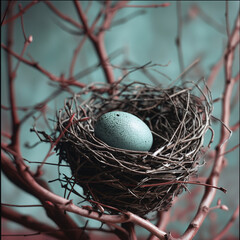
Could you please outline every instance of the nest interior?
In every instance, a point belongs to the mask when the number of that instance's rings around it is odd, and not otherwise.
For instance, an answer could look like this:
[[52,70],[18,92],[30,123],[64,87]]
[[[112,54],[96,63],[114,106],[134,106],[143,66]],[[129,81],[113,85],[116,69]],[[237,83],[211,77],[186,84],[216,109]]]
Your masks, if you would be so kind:
[[[58,134],[64,133],[56,147],[60,160],[68,163],[71,169],[73,181],[82,187],[86,198],[95,207],[102,205],[110,214],[124,211],[130,211],[140,216],[156,210],[168,210],[174,197],[182,192],[185,187],[183,181],[187,181],[191,175],[197,172],[201,156],[200,151],[203,144],[204,136],[210,124],[211,105],[206,96],[201,99],[192,94],[193,88],[201,91],[195,84],[191,87],[173,87],[166,89],[135,82],[127,85],[116,85],[113,95],[105,96],[95,93],[86,101],[81,101],[79,95],[66,99],[65,106],[58,114],[57,130]],[[94,124],[102,114],[115,110],[123,111],[134,114],[145,122],[151,130],[154,138],[153,145],[149,152],[143,152],[120,149],[109,146],[94,136]],[[75,113],[71,126],[67,128],[71,117]]]

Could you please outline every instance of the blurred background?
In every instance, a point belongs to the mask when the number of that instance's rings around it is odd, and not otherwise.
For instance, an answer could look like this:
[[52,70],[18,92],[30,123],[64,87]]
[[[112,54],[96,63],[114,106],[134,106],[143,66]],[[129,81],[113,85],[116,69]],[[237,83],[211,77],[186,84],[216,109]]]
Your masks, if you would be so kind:
[[[108,55],[112,56],[111,63],[117,67],[128,62],[129,66],[138,65],[143,65],[149,62],[165,65],[157,68],[162,74],[155,72],[150,73],[164,86],[168,86],[181,74],[176,43],[179,20],[178,15],[180,11],[182,23],[181,39],[184,64],[185,68],[199,58],[199,62],[187,76],[186,80],[198,81],[202,76],[207,79],[213,66],[222,58],[227,41],[225,22],[225,11],[226,3],[222,1],[183,1],[178,9],[176,1],[170,1],[171,5],[164,8],[125,8],[120,10],[113,21],[114,25],[106,32],[105,43]],[[48,71],[58,76],[62,74],[68,76],[73,53],[83,36],[78,34],[78,30],[67,24],[55,15],[44,2],[39,2],[23,15],[24,27],[27,36],[32,35],[34,40],[28,47],[24,57],[28,59],[32,58]],[[225,211],[218,209],[212,210],[201,227],[195,239],[210,239],[219,232],[228,221],[239,202],[239,152],[237,148],[236,150],[226,155],[227,165],[221,175],[219,185],[227,189],[226,195],[219,190],[212,204],[216,206],[218,197],[222,200],[222,204],[228,205],[229,210]],[[32,106],[44,100],[55,91],[57,85],[50,82],[48,78],[34,69],[21,63],[15,81],[17,105],[23,107]],[[166,229],[176,235],[184,232],[195,213],[204,191],[204,187],[189,186],[191,193],[185,192],[178,198],[171,210],[171,220]],[[29,131],[35,123],[33,116],[22,126],[21,135],[21,148],[24,158],[38,162],[43,160],[49,149],[49,144],[42,143],[33,148],[25,147],[33,145],[39,141],[35,133]],[[38,204],[37,199],[16,188],[2,173],[1,177],[2,203],[21,204]],[[87,40],[78,56],[73,75],[80,73],[89,67],[98,65],[99,61],[91,42]],[[56,112],[63,107],[65,98],[70,96],[70,92],[63,92],[50,102],[45,110],[50,127],[53,129]],[[6,53],[2,48],[1,53],[1,99],[3,105],[9,106],[6,57]],[[20,18],[15,21],[14,34],[14,51],[20,54],[24,44]],[[78,17],[73,3],[66,1],[54,1],[53,5],[62,12],[78,21]],[[224,89],[224,71],[222,67],[211,89],[213,99],[221,98]],[[93,72],[82,77],[78,80],[83,83],[106,82],[105,77],[100,67],[95,67]],[[234,89],[233,96],[232,113],[230,123],[235,124],[239,118],[239,86]],[[53,224],[40,208],[16,208],[17,211],[35,216],[44,221]],[[239,1],[228,1],[230,30],[232,28],[239,10]],[[57,167],[48,165],[43,168],[44,172],[43,178],[48,182],[58,178]],[[2,227],[3,233],[13,230],[17,232],[30,232],[30,230],[24,230],[20,225],[4,221]],[[88,21],[91,23],[100,9],[102,3],[93,1],[88,13]],[[10,116],[8,111],[2,110],[2,117],[1,126],[7,133],[11,131],[9,123]],[[129,80],[151,83],[147,76],[138,71],[129,75]],[[212,150],[218,143],[221,125],[219,121],[214,121],[212,126],[215,132],[215,140],[211,147]],[[63,197],[64,191],[58,181],[54,181],[49,184],[53,192]],[[239,218],[228,232],[234,240],[239,238],[238,230]],[[229,141],[227,150],[238,144],[239,132],[235,131]],[[37,129],[51,133],[42,116],[37,122]],[[208,176],[212,166],[211,160],[199,172],[200,177]],[[213,115],[217,118],[221,118],[221,102],[215,102]],[[140,5],[164,3],[164,1],[132,1],[128,4]],[[237,49],[233,69],[233,77],[239,70],[239,48]],[[6,24],[2,28],[1,41],[6,44]],[[138,236],[147,236],[148,232],[137,227]],[[84,226],[84,220],[79,216],[72,215],[80,225]],[[7,6],[7,1],[1,1],[1,17]],[[57,163],[59,159],[55,155],[50,157],[47,161]],[[89,226],[100,226],[99,222],[90,219]],[[70,197],[76,205],[81,200],[72,194]],[[115,69],[115,75],[116,79],[122,76],[122,71]],[[80,1],[85,10],[89,3],[88,1]],[[76,87],[71,87],[72,91],[76,93],[82,90]],[[33,170],[37,168],[37,164],[32,163],[29,167]],[[18,1],[23,7],[27,5],[28,1]],[[37,119],[42,112],[37,112],[33,115]],[[70,176],[70,172],[66,167],[63,172]],[[19,111],[20,117],[25,115],[25,111]],[[15,13],[19,9],[15,7]]]

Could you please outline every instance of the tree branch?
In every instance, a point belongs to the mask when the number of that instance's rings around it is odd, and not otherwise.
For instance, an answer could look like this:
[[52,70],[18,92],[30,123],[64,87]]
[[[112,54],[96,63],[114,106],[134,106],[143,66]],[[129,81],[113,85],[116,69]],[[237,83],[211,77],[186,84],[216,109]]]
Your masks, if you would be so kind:
[[177,34],[176,43],[178,52],[178,56],[180,68],[180,72],[183,72],[184,70],[184,62],[182,48],[182,44],[181,40],[182,36],[182,25],[181,8],[181,1],[177,1],[177,17],[178,21]]
[[65,15],[56,8],[50,1],[47,0],[42,2],[44,3],[59,17],[65,21],[71,24],[79,29],[81,29],[84,27],[72,18],[66,15]]
[[[15,151],[20,152],[20,147],[19,149],[20,141],[20,131],[19,126],[20,128],[19,120],[17,112],[16,103],[15,92],[14,81],[16,76],[16,72],[13,71],[12,57],[8,53],[7,58],[8,73],[9,93],[9,100],[11,108],[11,124],[12,130],[11,141],[11,145],[14,147]],[[7,29],[7,45],[8,49],[12,49],[13,43],[14,22],[10,22],[10,23]],[[14,3],[8,2],[9,6],[8,12],[7,15],[10,19],[12,17],[13,7],[14,7]]]
[[38,0],[35,0],[30,3],[24,8],[20,10],[17,14],[13,16],[9,16],[9,18],[5,20],[1,23],[1,27],[2,26],[8,23],[12,22],[17,19],[17,18],[21,16],[30,8],[39,2]]
[[58,229],[51,227],[48,225],[43,223],[28,215],[23,215],[13,210],[8,207],[5,207],[1,206],[1,211],[2,217],[12,221],[30,229],[38,231],[41,233],[51,236],[55,237],[58,239],[66,239],[66,238],[63,233],[57,231]]
[[239,204],[238,206],[234,212],[230,219],[226,225],[218,235],[214,238],[212,239],[217,240],[218,240],[222,239],[225,234],[226,236],[226,234],[232,226],[235,221],[237,218],[239,214]]
[[13,56],[15,57],[22,62],[34,68],[42,73],[46,76],[51,80],[55,82],[57,82],[61,85],[67,85],[76,86],[81,88],[85,87],[85,84],[78,82],[74,80],[68,81],[68,80],[63,78],[62,76],[58,77],[49,72],[40,66],[37,62],[33,62],[26,59],[20,56],[6,46],[2,43],[1,46],[2,48]]
[[[222,121],[224,125],[222,123],[221,132],[221,137],[219,143],[216,148],[215,162],[210,175],[208,178],[207,183],[212,185],[217,186],[224,161],[224,157],[223,155],[227,146],[226,141],[228,138],[228,130],[224,127],[229,125],[230,113],[230,104],[231,96],[234,84],[232,76],[232,66],[234,55],[234,51],[236,47],[236,44],[239,40],[239,36],[240,18],[238,14],[236,21],[234,29],[228,43],[228,49],[225,56],[225,88],[223,97],[222,102]],[[204,194],[198,209],[197,213],[189,225],[186,231],[181,237],[181,239],[188,240],[192,239],[195,235],[202,224],[209,211],[209,208],[215,196],[216,190],[212,188],[206,187]]]

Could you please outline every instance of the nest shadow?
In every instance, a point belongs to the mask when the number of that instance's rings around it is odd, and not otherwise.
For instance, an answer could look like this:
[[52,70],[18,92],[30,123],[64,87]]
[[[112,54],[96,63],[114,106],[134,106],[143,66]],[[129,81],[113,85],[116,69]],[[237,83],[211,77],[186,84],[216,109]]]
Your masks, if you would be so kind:
[[[85,198],[95,207],[102,205],[109,213],[116,213],[130,211],[140,216],[156,210],[168,210],[174,197],[181,193],[186,186],[183,182],[187,181],[190,176],[197,173],[201,157],[201,148],[203,144],[205,134],[210,125],[211,104],[205,94],[202,99],[192,94],[193,89],[197,90],[202,94],[200,88],[194,84],[190,87],[173,87],[166,89],[135,82],[127,85],[115,85],[112,90],[116,93],[111,96],[94,93],[87,101],[81,101],[78,95],[66,100],[64,109],[60,111],[57,117],[57,132],[62,136],[56,147],[60,162],[64,161],[69,164],[72,174],[72,180],[83,188]],[[99,117],[104,113],[115,110],[124,111],[135,115],[145,122],[151,130],[154,138],[153,145],[149,152],[143,152],[120,149],[109,146],[94,136],[94,125]],[[70,118],[75,114],[70,125]]]

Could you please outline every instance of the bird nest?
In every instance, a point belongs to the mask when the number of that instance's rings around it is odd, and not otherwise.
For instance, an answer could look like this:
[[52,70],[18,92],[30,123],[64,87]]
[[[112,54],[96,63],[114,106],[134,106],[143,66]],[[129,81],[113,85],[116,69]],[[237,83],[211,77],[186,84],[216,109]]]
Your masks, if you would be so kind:
[[[64,161],[69,164],[72,174],[71,180],[82,187],[86,200],[90,202],[94,208],[101,206],[111,213],[130,211],[140,216],[156,210],[168,210],[171,205],[173,198],[182,192],[190,176],[196,173],[201,161],[201,149],[204,139],[204,135],[210,125],[211,103],[208,96],[204,95],[198,85],[194,84],[190,87],[173,87],[166,89],[135,82],[127,85],[121,84],[113,85],[111,90],[114,94],[104,96],[95,92],[88,100],[82,101],[79,94],[66,100],[64,109],[60,111],[57,117],[57,133],[61,135],[55,148],[59,155],[60,162]],[[133,114],[138,117],[148,125],[153,135],[153,145],[149,152],[134,151],[116,148],[109,146],[94,135],[94,126],[98,118],[103,114],[115,110],[123,111]],[[195,90],[199,91],[203,97],[201,99],[193,94]]]

